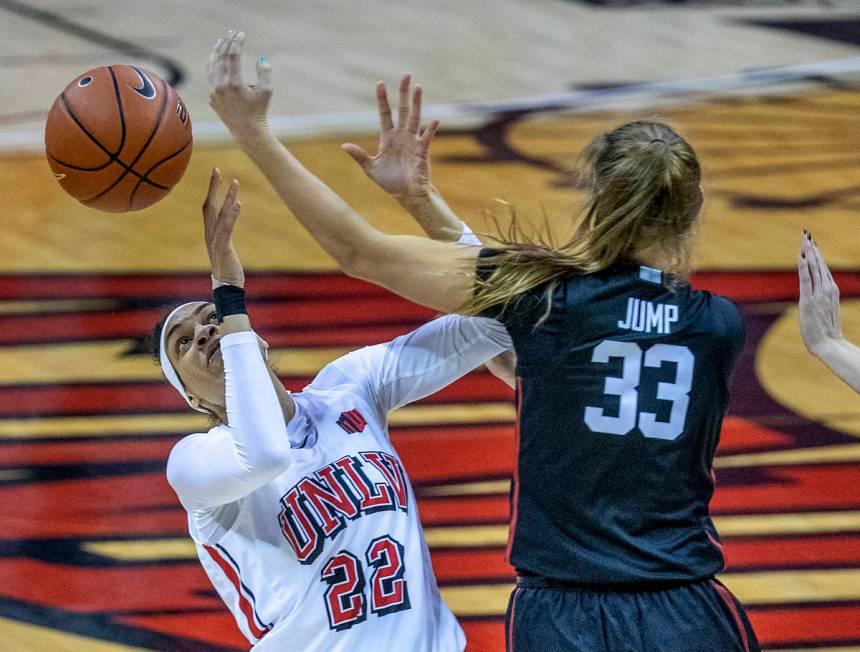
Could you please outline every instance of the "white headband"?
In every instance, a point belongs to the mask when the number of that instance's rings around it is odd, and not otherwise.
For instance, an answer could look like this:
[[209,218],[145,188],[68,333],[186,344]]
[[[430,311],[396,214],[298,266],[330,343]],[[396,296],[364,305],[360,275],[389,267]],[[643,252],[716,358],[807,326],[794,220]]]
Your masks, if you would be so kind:
[[179,310],[188,306],[198,304],[204,304],[207,302],[201,301],[195,301],[181,304],[171,312],[164,321],[160,337],[160,361],[162,370],[167,380],[180,394],[193,409],[209,414],[209,412],[203,408],[194,406],[191,401],[168,356],[166,344],[168,328],[170,321]]

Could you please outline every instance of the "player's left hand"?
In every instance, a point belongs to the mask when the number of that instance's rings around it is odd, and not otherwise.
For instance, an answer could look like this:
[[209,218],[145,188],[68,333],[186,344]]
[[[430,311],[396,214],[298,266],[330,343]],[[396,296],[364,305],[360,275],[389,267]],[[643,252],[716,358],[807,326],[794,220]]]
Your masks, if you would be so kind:
[[807,351],[819,358],[828,346],[843,339],[839,300],[840,295],[839,290],[816,244],[809,233],[804,231],[801,251],[797,258],[800,284],[799,317],[801,334]]
[[271,67],[262,56],[257,61],[256,68],[257,78],[254,84],[245,84],[241,69],[241,52],[245,37],[244,32],[235,33],[231,30],[225,38],[218,38],[210,56],[207,69],[210,91],[210,104],[233,135],[239,140],[250,137],[254,137],[268,130],[267,115],[270,100],[272,95],[271,82]]
[[241,204],[237,199],[239,183],[234,178],[219,209],[217,202],[217,196],[221,181],[221,173],[216,167],[211,174],[209,189],[202,208],[204,223],[204,235],[212,273],[216,281],[243,288],[245,280],[244,271],[232,242],[232,234],[241,210]]
[[430,171],[429,146],[439,126],[439,120],[432,121],[420,134],[422,91],[421,86],[415,86],[410,96],[410,74],[404,74],[401,80],[399,92],[399,108],[397,124],[393,122],[385,84],[378,81],[376,90],[381,129],[377,154],[371,156],[356,144],[348,143],[341,146],[362,168],[368,176],[384,190],[398,199],[425,197],[430,192]]

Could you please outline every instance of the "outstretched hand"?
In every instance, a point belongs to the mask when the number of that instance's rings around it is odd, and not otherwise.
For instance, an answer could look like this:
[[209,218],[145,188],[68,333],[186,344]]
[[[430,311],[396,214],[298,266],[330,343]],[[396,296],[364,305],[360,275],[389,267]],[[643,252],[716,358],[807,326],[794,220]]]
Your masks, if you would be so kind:
[[801,335],[808,351],[819,358],[828,345],[843,339],[839,300],[839,290],[825,261],[811,235],[804,230],[801,251],[797,258],[800,286],[799,315]]
[[267,130],[267,111],[272,94],[271,85],[271,67],[263,57],[258,58],[256,66],[257,83],[249,84],[243,80],[241,65],[241,52],[245,37],[244,31],[236,33],[231,30],[225,38],[218,38],[210,56],[207,69],[210,91],[210,104],[228,129],[240,142],[243,138],[255,136]]
[[245,276],[242,266],[232,242],[232,234],[241,210],[241,204],[237,199],[239,183],[234,178],[219,209],[217,202],[217,197],[221,182],[221,173],[216,167],[212,172],[208,192],[202,208],[204,223],[204,235],[213,278],[217,281],[238,287],[244,287]]
[[393,121],[385,84],[381,81],[377,83],[376,90],[381,129],[377,154],[372,156],[353,143],[344,144],[342,148],[360,165],[367,175],[384,190],[399,199],[422,197],[430,191],[430,173],[429,146],[439,126],[439,120],[434,120],[420,133],[422,90],[420,86],[415,86],[410,96],[410,74],[404,74],[401,80],[399,92],[399,107],[397,125]]

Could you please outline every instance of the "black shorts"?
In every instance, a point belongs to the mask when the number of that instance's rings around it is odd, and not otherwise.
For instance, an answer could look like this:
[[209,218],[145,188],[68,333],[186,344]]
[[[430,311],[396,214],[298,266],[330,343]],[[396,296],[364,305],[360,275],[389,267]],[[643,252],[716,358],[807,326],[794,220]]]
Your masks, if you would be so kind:
[[742,607],[726,587],[716,580],[706,580],[657,590],[603,591],[562,585],[533,578],[521,578],[509,601],[506,616],[506,643],[508,652],[655,652],[672,651],[695,652],[759,652],[759,644]]

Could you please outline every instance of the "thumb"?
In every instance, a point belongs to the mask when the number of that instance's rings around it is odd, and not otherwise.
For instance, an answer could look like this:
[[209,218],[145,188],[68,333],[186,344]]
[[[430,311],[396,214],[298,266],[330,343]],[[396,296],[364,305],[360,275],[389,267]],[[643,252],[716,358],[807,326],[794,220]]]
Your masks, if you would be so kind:
[[351,143],[346,143],[341,146],[343,151],[350,155],[365,171],[368,171],[371,161],[370,156],[358,145]]

